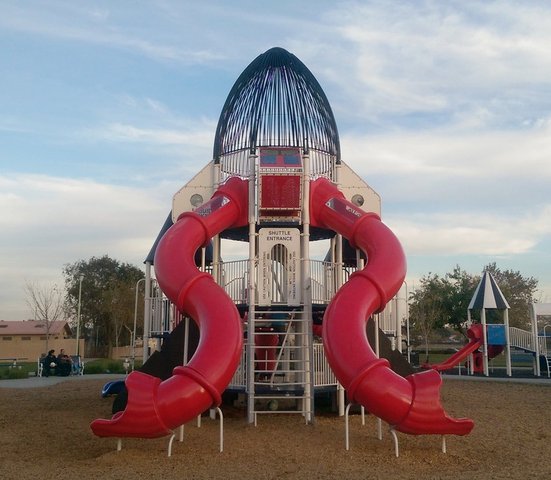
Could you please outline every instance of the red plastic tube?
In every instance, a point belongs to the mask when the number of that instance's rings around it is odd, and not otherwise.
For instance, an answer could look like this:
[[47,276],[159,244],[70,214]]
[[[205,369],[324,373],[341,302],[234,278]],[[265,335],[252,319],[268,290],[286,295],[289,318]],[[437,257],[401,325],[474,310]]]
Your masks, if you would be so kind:
[[392,371],[387,360],[377,358],[367,340],[366,325],[372,314],[381,311],[388,302],[399,290],[405,277],[406,269],[405,255],[399,242],[392,232],[382,223],[377,215],[365,212],[347,200],[331,182],[322,178],[311,183],[310,209],[312,225],[336,231],[349,240],[352,246],[362,249],[367,254],[368,262],[364,269],[355,273],[339,290],[326,310],[323,325],[323,338],[326,355],[333,371],[348,393],[350,401],[364,405],[367,410],[388,423],[396,430],[411,434],[449,434],[464,435],[469,433],[474,425],[471,419],[453,419],[446,414],[440,402],[441,377],[435,370],[417,373],[404,378]]
[[168,298],[183,312],[197,322],[200,330],[200,340],[195,354],[187,365],[175,368],[172,377],[162,382],[158,378],[136,371],[129,374],[125,382],[128,393],[128,402],[124,411],[116,413],[111,419],[97,419],[91,423],[91,430],[98,436],[134,437],[149,438],[164,436],[209,408],[221,404],[221,394],[226,388],[239,364],[243,337],[240,316],[233,302],[209,274],[202,273],[195,267],[194,254],[198,248],[207,244],[214,235],[226,229],[247,224],[248,182],[237,178],[232,178],[219,188],[210,200],[195,211],[182,214],[177,221],[165,234],[157,246],[154,263],[157,280]]
[[436,364],[430,364],[426,363],[421,366],[424,368],[430,368],[438,371],[442,371],[454,368],[463,360],[467,358],[470,354],[474,354],[475,358],[477,357],[477,350],[483,343],[482,324],[473,324],[467,331],[467,336],[472,340],[462,348],[443,362]]
[[276,348],[279,342],[279,335],[277,334],[264,332],[255,334],[255,347],[256,370],[262,370],[267,375],[274,371],[276,367]]

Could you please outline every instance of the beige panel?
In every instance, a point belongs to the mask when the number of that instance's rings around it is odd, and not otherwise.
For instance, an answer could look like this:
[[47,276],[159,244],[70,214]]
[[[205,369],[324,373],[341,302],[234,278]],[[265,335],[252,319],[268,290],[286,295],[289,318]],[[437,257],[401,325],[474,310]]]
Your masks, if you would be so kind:
[[381,211],[381,199],[378,193],[374,190],[344,162],[342,162],[340,171],[339,188],[348,200],[353,202],[354,195],[360,195],[363,197],[364,201],[362,205],[358,205],[363,210],[369,212],[373,212],[380,215]]
[[201,170],[183,187],[173,196],[172,215],[173,222],[175,222],[180,214],[184,212],[191,211],[200,205],[192,205],[191,200],[193,195],[200,195],[202,198],[204,203],[210,199],[214,192],[213,169],[214,171],[212,160]]

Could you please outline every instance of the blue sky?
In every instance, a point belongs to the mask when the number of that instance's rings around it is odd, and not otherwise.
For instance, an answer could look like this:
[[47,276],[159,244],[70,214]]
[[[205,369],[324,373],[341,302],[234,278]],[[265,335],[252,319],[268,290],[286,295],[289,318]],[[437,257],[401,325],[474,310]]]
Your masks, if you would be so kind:
[[427,272],[444,274],[457,265],[476,275],[489,261],[539,279],[538,300],[551,302],[551,34],[551,6],[548,2],[394,1],[130,1],[3,1],[0,8],[0,320],[32,319],[24,294],[25,281],[45,285],[62,284],[63,265],[103,254],[140,266],[171,206],[171,196],[211,159],[214,130],[224,101],[237,76],[259,53],[278,45],[299,57],[315,75],[330,100],[339,128],[343,157],[383,198],[383,219],[400,238],[408,258],[408,285],[413,285]]

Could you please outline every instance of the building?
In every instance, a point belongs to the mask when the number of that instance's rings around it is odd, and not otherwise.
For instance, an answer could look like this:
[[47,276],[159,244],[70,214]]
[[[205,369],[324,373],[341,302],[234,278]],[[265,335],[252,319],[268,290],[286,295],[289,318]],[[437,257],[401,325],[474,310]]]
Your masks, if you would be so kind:
[[[16,359],[23,362],[34,361],[48,350],[55,349],[57,354],[61,348],[65,349],[68,354],[74,354],[76,347],[75,339],[73,337],[72,331],[67,321],[58,321],[50,322],[48,331],[46,322],[33,320],[19,321],[8,321],[0,320],[0,358],[5,360],[10,359]],[[80,351],[84,351],[84,340],[80,340]]]

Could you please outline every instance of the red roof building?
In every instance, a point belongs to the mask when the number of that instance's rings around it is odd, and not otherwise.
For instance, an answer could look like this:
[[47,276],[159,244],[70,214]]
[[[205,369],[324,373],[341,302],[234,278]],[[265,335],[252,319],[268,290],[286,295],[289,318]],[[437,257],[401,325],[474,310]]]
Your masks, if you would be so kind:
[[64,348],[68,354],[73,354],[76,346],[75,339],[71,338],[72,331],[67,321],[58,321],[50,322],[48,330],[46,322],[42,321],[29,320],[23,321],[8,321],[0,320],[0,362],[5,362],[17,359],[17,361],[34,361],[48,350],[52,349],[56,350],[57,355],[60,349]]
[[[33,320],[19,321],[8,321],[0,320],[0,336],[13,335],[38,335],[42,336],[48,334],[46,322]],[[49,323],[49,335],[64,338],[70,337],[72,333],[67,321],[55,321]]]

